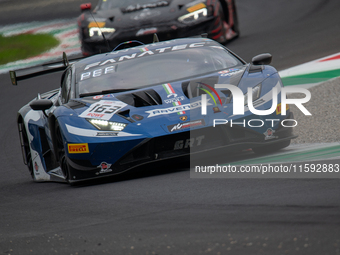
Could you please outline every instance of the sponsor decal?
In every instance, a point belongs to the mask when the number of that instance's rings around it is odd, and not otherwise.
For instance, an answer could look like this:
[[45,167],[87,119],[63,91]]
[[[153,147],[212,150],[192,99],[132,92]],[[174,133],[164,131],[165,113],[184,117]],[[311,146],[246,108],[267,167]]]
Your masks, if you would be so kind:
[[[149,114],[147,118],[148,118],[161,115],[166,115],[174,113],[179,113],[202,107],[202,105],[201,101],[197,101],[190,104],[179,105],[177,106],[166,108],[151,110],[145,112]],[[207,105],[211,105],[211,104],[207,102]]]
[[115,96],[113,94],[110,94],[106,95],[102,95],[94,96],[93,99],[98,100],[99,99],[108,98],[112,98]]
[[181,116],[180,119],[182,121],[186,121],[187,120],[187,116]]
[[89,148],[87,143],[83,143],[79,144],[68,144],[68,151],[71,155],[72,154],[89,153]]
[[[112,65],[102,69],[97,69],[92,72],[86,72],[81,74],[81,81],[84,80],[91,78],[99,77],[103,75],[105,75],[116,72],[116,66]],[[123,55],[122,59],[124,57]],[[127,56],[126,56],[127,58],[129,57]]]
[[97,136],[118,136],[118,132],[97,132]]
[[205,137],[204,135],[201,136],[195,137],[184,140],[179,140],[175,142],[174,146],[174,150],[177,150],[189,148],[196,147],[200,146],[202,142]]
[[118,111],[125,107],[127,104],[124,103],[120,101],[100,100],[100,101],[93,104],[78,117],[87,118],[92,118],[104,120],[108,120]]
[[38,165],[36,161],[34,167],[37,172],[39,170],[39,166]]
[[106,23],[105,22],[101,22],[97,21],[99,22],[92,21],[88,24],[88,28],[92,28],[94,27],[98,28],[96,27],[103,28],[104,28]]
[[114,98],[114,94],[106,94],[108,95],[104,95],[103,98]]
[[136,114],[132,115],[132,118],[138,121],[142,120],[144,117],[140,115]]
[[158,29],[155,27],[151,28],[147,28],[143,29],[143,28],[139,30],[136,34],[136,36],[138,36],[150,34],[157,33]]
[[[145,48],[146,49],[145,51],[141,51],[141,53],[134,53],[130,55],[124,55],[119,57],[107,59],[106,60],[92,63],[85,66],[84,70],[87,70],[96,67],[100,66],[99,67],[123,61],[126,61],[131,59],[143,57],[149,55],[159,54],[166,53],[171,51],[175,51],[184,50],[188,48],[194,48],[203,47],[205,46],[205,42],[198,42],[200,43],[185,44],[181,44],[170,47],[168,47],[164,46],[164,47],[153,50],[152,51]],[[92,72],[87,72],[82,74],[82,80],[92,77],[98,77],[104,74],[106,74],[114,72],[114,66],[110,66],[105,69],[101,69],[95,70]],[[123,52],[127,52],[130,50],[131,52],[132,48],[128,49],[127,49]],[[115,53],[111,53],[110,56],[114,54]],[[117,54],[118,50],[117,52],[115,54]]]
[[201,2],[202,3],[199,3],[195,5],[188,8],[187,9],[187,10],[189,13],[194,12],[201,9],[206,7],[206,6],[205,4]]
[[242,70],[235,68],[230,68],[232,69],[224,70],[217,73],[221,74],[219,75],[223,77],[227,76],[231,76],[237,73],[242,72]]
[[[173,96],[175,98],[177,98],[177,95],[174,90],[170,83],[167,83],[162,85],[167,94],[167,98],[169,98]],[[176,101],[172,102],[173,106],[178,106],[182,105],[180,101]],[[185,111],[178,111],[177,113],[178,115],[185,114]]]
[[274,138],[278,138],[278,137],[273,135],[275,132],[276,131],[270,128],[268,128],[264,134],[265,136],[265,140],[274,139]]
[[165,103],[172,103],[185,100],[185,97],[183,96],[179,96],[181,97],[178,97],[167,99],[164,100]]
[[205,123],[203,119],[199,120],[198,120],[182,123],[180,123],[168,126],[169,133],[170,132],[172,132],[185,129],[194,127],[201,126],[205,125]]
[[161,7],[170,5],[168,1],[160,1],[158,2],[142,4],[130,5],[125,8],[122,8],[122,12],[131,12],[143,9],[147,9]]
[[112,169],[110,168],[112,164],[109,164],[105,162],[103,162],[98,166],[96,167],[101,169],[100,171],[96,173],[98,175],[104,173],[112,172]]
[[[276,112],[277,115],[281,114],[281,103],[277,105]],[[289,109],[289,105],[287,103],[286,108],[287,111]]]

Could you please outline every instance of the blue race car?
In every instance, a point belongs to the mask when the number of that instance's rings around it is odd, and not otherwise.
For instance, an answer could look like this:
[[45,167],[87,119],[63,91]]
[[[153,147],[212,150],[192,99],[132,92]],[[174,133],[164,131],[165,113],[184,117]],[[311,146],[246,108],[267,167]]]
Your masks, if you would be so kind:
[[60,88],[40,95],[19,110],[17,119],[24,161],[35,181],[66,181],[70,183],[90,179],[115,175],[150,163],[185,157],[192,155],[206,155],[208,151],[221,150],[227,154],[231,151],[249,149],[259,153],[281,149],[289,145],[291,139],[295,138],[292,132],[293,113],[287,108],[286,115],[281,114],[281,103],[279,95],[272,114],[265,116],[255,115],[250,111],[246,99],[244,105],[244,115],[233,114],[233,105],[235,97],[230,89],[222,88],[218,84],[232,85],[241,91],[245,99],[249,97],[247,89],[252,88],[252,101],[257,110],[266,110],[273,106],[272,89],[276,88],[280,95],[283,84],[276,70],[268,65],[271,61],[271,54],[262,54],[254,57],[252,63],[248,64],[228,49],[217,42],[206,38],[185,38],[143,45],[92,56],[70,64],[65,57],[63,65],[46,65],[35,72],[11,71],[10,74],[13,85],[19,80],[50,72],[64,70]]

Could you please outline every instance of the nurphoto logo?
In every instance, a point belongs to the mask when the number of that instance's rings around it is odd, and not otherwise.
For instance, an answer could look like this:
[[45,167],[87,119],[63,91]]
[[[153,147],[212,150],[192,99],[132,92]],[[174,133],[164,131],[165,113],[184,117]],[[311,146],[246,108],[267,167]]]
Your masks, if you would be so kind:
[[[292,104],[296,105],[296,107],[300,109],[303,114],[307,116],[313,115],[303,106],[303,103],[307,103],[311,98],[311,92],[304,88],[290,87],[286,87],[282,88],[277,86],[272,89],[272,105],[270,109],[264,110],[258,110],[254,108],[253,101],[253,88],[248,88],[247,92],[247,105],[250,112],[256,115],[263,116],[270,115],[276,111],[278,103],[278,93],[281,88],[281,115],[286,115],[287,105]],[[244,115],[245,113],[244,109],[245,103],[245,97],[241,89],[234,85],[226,84],[216,84],[215,88],[224,89],[229,89],[233,97],[233,115]],[[201,115],[207,115],[207,94],[201,94]],[[247,121],[250,127],[262,127],[264,124],[263,120],[257,119]],[[282,126],[288,127],[293,127],[297,125],[297,121],[293,119],[286,119],[281,122]],[[306,96],[303,98],[289,99],[285,96],[289,93],[301,93]],[[227,124],[229,120],[223,119],[214,119],[214,126],[221,124]],[[270,121],[274,127],[274,121],[279,121],[279,119],[266,119],[266,121]],[[260,125],[251,125],[252,122],[260,122]],[[245,119],[243,122],[237,123],[234,122],[234,124],[243,124],[245,127]],[[231,119],[231,126],[233,124]],[[286,124],[290,122],[290,125]]]

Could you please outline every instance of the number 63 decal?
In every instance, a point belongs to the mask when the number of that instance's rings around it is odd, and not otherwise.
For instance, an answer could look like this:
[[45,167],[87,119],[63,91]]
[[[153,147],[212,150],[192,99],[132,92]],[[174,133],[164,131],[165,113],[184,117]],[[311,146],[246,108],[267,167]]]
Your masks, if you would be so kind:
[[87,110],[82,113],[79,117],[86,118],[93,118],[105,120],[109,120],[115,113],[126,106],[127,104],[124,103],[120,101],[101,100],[101,101],[91,105]]
[[89,112],[103,113],[107,113],[109,114],[114,113],[123,107],[119,106],[115,106],[107,105],[96,104]]

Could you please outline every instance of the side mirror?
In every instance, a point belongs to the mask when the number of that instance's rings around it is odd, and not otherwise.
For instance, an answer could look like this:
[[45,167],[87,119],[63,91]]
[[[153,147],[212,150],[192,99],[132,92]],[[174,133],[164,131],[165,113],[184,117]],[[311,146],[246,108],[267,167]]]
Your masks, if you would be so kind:
[[36,111],[40,111],[39,110],[43,111],[45,116],[47,117],[45,111],[53,106],[53,102],[51,100],[47,99],[39,99],[30,103],[31,110],[32,109]]
[[91,3],[84,3],[86,4],[82,4],[81,3],[80,8],[82,12],[86,10],[91,10],[92,6]]
[[268,53],[263,53],[265,54],[261,54],[256,56],[252,58],[252,64],[255,65],[269,65],[271,63],[272,59],[272,55]]

